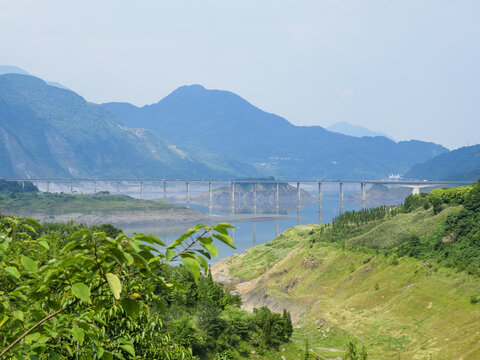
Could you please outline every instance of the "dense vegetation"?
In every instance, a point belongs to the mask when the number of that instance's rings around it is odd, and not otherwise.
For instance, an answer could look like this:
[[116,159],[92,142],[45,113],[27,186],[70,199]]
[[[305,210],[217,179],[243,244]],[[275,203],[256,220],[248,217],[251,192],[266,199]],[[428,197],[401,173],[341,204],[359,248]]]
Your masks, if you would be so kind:
[[[197,226],[162,250],[165,245],[155,236],[136,234],[130,238],[111,225],[87,227],[83,224],[69,223],[47,223],[42,225],[30,218],[0,217],[0,357],[20,359],[134,359],[226,359],[245,358],[253,348],[259,353],[276,348],[291,337],[293,329],[289,313],[275,314],[264,308],[258,309],[252,314],[239,310],[240,300],[238,296],[232,296],[213,280],[208,272],[207,258],[217,255],[218,249],[211,242],[216,239],[233,246],[227,231],[229,224],[219,224],[213,227]],[[173,261],[181,261],[182,266],[168,265]]]
[[[440,265],[480,276],[480,180],[472,185],[453,188],[434,189],[429,194],[410,195],[401,207],[394,208],[382,207],[367,210],[346,212],[333,220],[332,225],[319,229],[320,235],[312,240],[338,242],[374,248],[382,248],[400,256],[409,256],[425,260],[433,260]],[[419,223],[424,220],[427,224],[431,216],[441,216],[443,211],[446,215],[439,228],[426,234],[412,230],[394,241],[392,235],[387,241],[373,242],[361,242],[362,236],[371,229],[386,226],[384,220],[388,218],[399,217],[409,214],[417,215],[414,220]],[[430,210],[426,214],[421,210]]]
[[27,193],[35,193],[39,191],[37,187],[31,182],[30,181],[20,182],[12,181],[8,181],[1,179],[0,180],[0,194],[6,194],[8,195],[26,192]]
[[430,359],[478,359],[480,355],[478,340],[478,319],[480,315],[480,279],[478,259],[480,252],[480,181],[470,186],[448,189],[436,189],[429,194],[411,195],[402,206],[390,209],[386,207],[356,212],[348,212],[336,218],[331,225],[305,225],[289,229],[270,242],[247,250],[244,256],[229,258],[226,263],[230,275],[255,282],[254,294],[268,294],[269,301],[289,304],[292,312],[302,307],[305,313],[293,335],[294,340],[303,343],[308,339],[312,357],[316,355],[327,358],[345,357],[354,354],[361,359],[363,344],[371,359],[419,358]]

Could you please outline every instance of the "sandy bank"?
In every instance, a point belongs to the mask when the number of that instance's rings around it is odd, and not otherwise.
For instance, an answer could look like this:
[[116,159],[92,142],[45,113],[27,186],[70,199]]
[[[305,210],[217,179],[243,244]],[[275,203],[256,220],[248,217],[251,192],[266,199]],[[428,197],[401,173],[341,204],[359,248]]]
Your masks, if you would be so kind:
[[240,222],[280,220],[293,218],[293,216],[269,214],[240,214],[218,215],[211,215],[190,209],[172,209],[168,210],[153,210],[143,211],[92,213],[87,214],[79,213],[70,213],[50,215],[42,214],[20,214],[24,216],[34,217],[41,222],[65,222],[70,221],[83,222],[87,224],[102,224],[107,223],[118,226],[125,225],[133,225],[138,226],[151,224],[155,224],[159,225],[164,224],[185,224],[196,223],[213,224],[221,222],[227,222],[231,223]]

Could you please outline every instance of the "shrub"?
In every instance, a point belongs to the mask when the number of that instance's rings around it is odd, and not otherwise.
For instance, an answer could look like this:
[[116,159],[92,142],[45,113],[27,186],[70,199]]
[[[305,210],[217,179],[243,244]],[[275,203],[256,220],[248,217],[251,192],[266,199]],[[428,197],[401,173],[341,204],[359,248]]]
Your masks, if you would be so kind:
[[475,304],[479,302],[480,302],[480,297],[479,299],[477,294],[472,294],[470,297],[470,302],[471,304]]

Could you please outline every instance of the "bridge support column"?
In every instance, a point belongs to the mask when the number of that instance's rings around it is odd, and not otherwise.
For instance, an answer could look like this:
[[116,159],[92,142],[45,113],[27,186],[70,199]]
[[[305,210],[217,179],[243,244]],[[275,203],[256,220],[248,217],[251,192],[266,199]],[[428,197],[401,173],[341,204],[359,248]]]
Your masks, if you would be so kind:
[[413,195],[417,195],[420,194],[420,187],[413,187],[412,189],[412,193]]
[[279,184],[277,181],[276,185],[276,189],[275,202],[275,209],[277,216],[279,213]]
[[96,180],[95,182],[94,180],[94,194],[98,193],[97,192]]
[[142,200],[143,198],[143,182],[140,182],[140,196]]
[[257,183],[254,183],[253,186],[253,202],[254,214],[257,214]]
[[364,210],[366,206],[366,186],[365,182],[362,182],[361,185],[361,209]]
[[49,180],[48,182],[47,180],[46,184],[46,188],[47,188],[46,192],[50,192]]
[[256,222],[253,222],[253,244],[256,245],[257,237],[257,226]]
[[233,182],[231,182],[231,213],[234,214],[235,214],[235,183]]
[[344,206],[344,197],[343,184],[344,183],[340,182],[340,214],[343,214]]
[[322,184],[320,181],[318,184],[318,222],[321,226],[322,222]]
[[163,183],[163,199],[165,203],[167,200],[167,185],[165,180]]
[[276,237],[278,237],[279,233],[279,223],[278,218],[275,222],[275,227]]
[[213,198],[212,189],[212,184],[213,183],[209,182],[209,212],[210,216],[212,213],[212,209],[213,201],[212,203]]
[[189,197],[189,183],[190,182],[186,181],[186,206],[188,209],[190,204]]
[[120,194],[120,182],[117,182],[117,194]]
[[70,186],[71,194],[73,194],[73,182],[70,182]]
[[297,182],[297,194],[296,198],[297,204],[297,225],[300,225],[300,206],[301,202],[300,195],[300,182]]

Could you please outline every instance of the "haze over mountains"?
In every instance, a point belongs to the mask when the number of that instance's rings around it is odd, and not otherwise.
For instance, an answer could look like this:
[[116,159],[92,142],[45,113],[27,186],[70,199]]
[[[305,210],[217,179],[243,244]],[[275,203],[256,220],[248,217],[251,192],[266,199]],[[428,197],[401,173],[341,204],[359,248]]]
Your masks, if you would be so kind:
[[282,117],[262,111],[237,95],[227,91],[209,90],[200,85],[181,86],[158,103],[139,108],[127,103],[108,103],[102,105],[127,126],[145,128],[160,133],[175,143],[193,151],[198,151],[204,149],[223,154],[236,161],[247,163],[255,167],[261,176],[271,175],[281,178],[383,178],[391,174],[404,174],[413,164],[427,160],[448,150],[440,145],[413,140],[396,143],[384,137],[368,137],[358,138],[328,131],[319,126],[295,126]]
[[131,129],[122,126],[113,115],[98,105],[86,102],[83,98],[71,91],[48,85],[42,80],[31,76],[12,74],[0,75],[0,159],[1,177],[27,177],[31,178],[46,177],[80,178],[85,177],[113,178],[177,177],[181,174],[187,177],[216,176],[232,176],[240,172],[255,171],[247,166],[235,167],[229,170],[221,167],[224,163],[228,169],[228,162],[223,161],[220,156],[206,154],[199,160],[177,148],[160,136],[147,130]]
[[394,139],[386,134],[379,132],[373,131],[369,129],[362,126],[357,125],[353,125],[347,122],[342,121],[331,125],[326,128],[327,130],[347,135],[358,137],[371,136],[369,137],[381,136],[386,137],[391,140],[395,141]]
[[235,94],[227,91],[208,90],[199,85],[182,86],[157,103],[139,108],[127,103],[110,103],[99,105],[89,103],[72,91],[52,86],[33,76],[17,74],[0,75],[0,177],[34,177],[163,178],[223,178],[273,176],[280,178],[319,179],[361,179],[384,178],[391,174],[403,174],[415,164],[449,151],[441,145],[413,140],[396,143],[384,137],[354,137],[328,131],[320,126],[303,127],[293,125],[282,117],[262,111]]
[[468,180],[475,181],[480,178],[480,145],[475,145],[473,146],[463,147],[444,154],[419,164],[414,165],[404,176],[406,177],[404,178],[434,180]]

